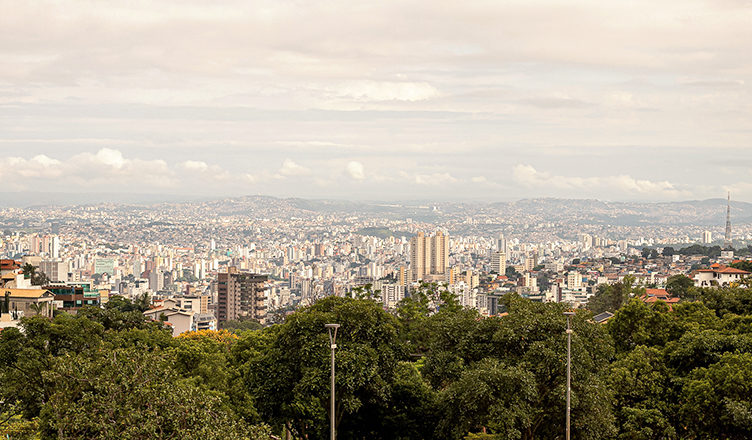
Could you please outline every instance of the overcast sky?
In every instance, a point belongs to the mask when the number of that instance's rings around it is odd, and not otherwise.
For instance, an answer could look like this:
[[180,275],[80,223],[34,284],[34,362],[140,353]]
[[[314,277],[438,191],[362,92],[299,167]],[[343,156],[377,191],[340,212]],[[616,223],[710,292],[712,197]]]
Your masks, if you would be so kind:
[[244,1],[34,1],[0,0],[0,191],[131,192],[219,196],[248,194],[355,199],[444,199],[505,200],[537,196],[634,200],[677,200],[723,197],[728,189],[736,199],[752,200],[752,0],[510,1],[356,0]]

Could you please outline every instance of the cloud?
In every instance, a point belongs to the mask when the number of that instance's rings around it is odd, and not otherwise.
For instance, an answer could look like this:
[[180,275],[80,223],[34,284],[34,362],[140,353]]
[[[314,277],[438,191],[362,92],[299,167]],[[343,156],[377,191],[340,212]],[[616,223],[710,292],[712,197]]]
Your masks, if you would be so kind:
[[94,160],[102,164],[115,168],[120,169],[124,166],[125,162],[123,155],[120,151],[107,148],[101,148],[94,156]]
[[202,161],[197,161],[190,160],[183,162],[179,165],[187,170],[192,171],[206,171],[209,167],[207,163]]
[[290,159],[284,159],[282,166],[277,172],[277,177],[283,178],[286,177],[303,176],[310,175],[311,171],[310,169],[300,165]]
[[251,173],[240,173],[236,176],[219,166],[200,161],[189,160],[181,162],[172,166],[162,159],[143,159],[125,156],[121,151],[109,148],[103,148],[95,152],[84,152],[61,159],[52,158],[45,155],[37,155],[29,159],[14,156],[0,159],[0,166],[3,178],[13,190],[48,190],[56,191],[83,190],[89,192],[93,190],[108,191],[134,190],[149,192],[189,188],[199,180],[205,189],[225,185],[241,186],[255,183],[256,179]]
[[362,163],[357,161],[349,161],[346,167],[346,172],[349,177],[355,180],[364,180],[365,176],[364,167]]
[[616,191],[631,195],[669,197],[688,196],[688,192],[677,189],[673,184],[667,181],[654,181],[634,178],[628,175],[624,175],[600,177],[581,177],[561,176],[538,170],[527,164],[518,164],[513,169],[513,179],[519,184],[529,188],[540,188],[561,189],[575,191],[580,191],[575,194],[590,193],[601,191]]
[[421,101],[430,99],[439,96],[438,90],[430,84],[423,82],[413,82],[355,81],[338,88],[338,95],[348,97],[360,101]]
[[414,182],[419,185],[423,185],[436,186],[454,183],[458,182],[458,179],[454,177],[450,174],[446,172],[442,173],[418,174],[414,176]]

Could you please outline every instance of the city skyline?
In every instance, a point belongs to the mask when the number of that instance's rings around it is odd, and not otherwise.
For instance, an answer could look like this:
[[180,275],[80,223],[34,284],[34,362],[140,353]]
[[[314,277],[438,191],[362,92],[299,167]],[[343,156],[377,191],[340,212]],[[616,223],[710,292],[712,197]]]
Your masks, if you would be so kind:
[[323,4],[262,2],[217,5],[207,2],[144,2],[106,6],[82,2],[6,3],[0,29],[0,179],[6,191],[107,192],[211,196],[261,194],[273,196],[365,200],[448,199],[508,200],[531,197],[559,197],[657,201],[716,198],[730,191],[736,200],[752,200],[752,183],[746,171],[752,161],[749,83],[752,72],[752,9],[747,2],[730,0],[721,2],[561,3],[551,1],[447,3],[402,2],[395,4],[334,1]]

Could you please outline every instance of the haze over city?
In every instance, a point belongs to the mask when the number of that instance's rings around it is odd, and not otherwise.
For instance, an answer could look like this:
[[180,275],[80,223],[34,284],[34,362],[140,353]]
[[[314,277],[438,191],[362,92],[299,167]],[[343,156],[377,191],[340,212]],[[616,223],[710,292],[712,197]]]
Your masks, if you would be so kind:
[[0,178],[4,191],[100,192],[216,196],[253,194],[362,200],[441,199],[509,200],[537,196],[618,200],[684,200],[723,197],[729,189],[738,200],[752,200],[751,98],[749,88],[752,71],[752,10],[746,1],[724,0],[608,3],[584,1],[454,2],[357,2],[258,2],[144,1],[115,4],[80,1],[1,2],[0,29]]

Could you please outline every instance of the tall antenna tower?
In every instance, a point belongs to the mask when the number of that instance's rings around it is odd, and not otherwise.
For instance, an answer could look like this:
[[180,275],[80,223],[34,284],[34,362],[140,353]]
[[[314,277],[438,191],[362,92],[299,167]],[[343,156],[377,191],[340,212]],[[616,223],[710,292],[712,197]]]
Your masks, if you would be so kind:
[[726,249],[731,248],[732,244],[731,229],[731,221],[730,216],[731,212],[730,207],[730,192],[728,193],[727,210],[726,224],[725,233],[724,246]]

